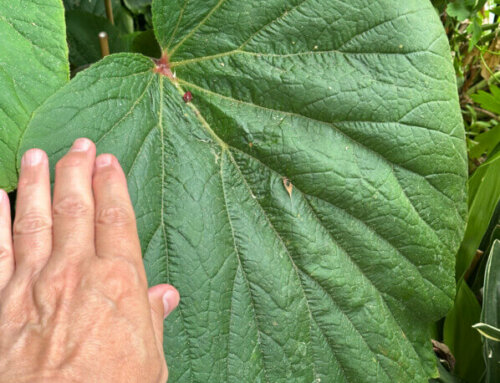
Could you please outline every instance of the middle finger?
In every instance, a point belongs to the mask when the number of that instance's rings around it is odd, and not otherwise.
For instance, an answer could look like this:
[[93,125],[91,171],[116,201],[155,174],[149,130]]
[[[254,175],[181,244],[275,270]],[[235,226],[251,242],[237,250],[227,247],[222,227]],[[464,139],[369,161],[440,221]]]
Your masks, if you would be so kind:
[[81,138],[76,140],[68,153],[57,163],[54,188],[53,209],[53,220],[54,224],[53,233],[54,253],[53,257],[55,262],[59,260],[64,262],[71,258],[78,258],[89,255],[94,255],[94,201],[91,183],[96,151],[95,146],[91,141],[85,138]]

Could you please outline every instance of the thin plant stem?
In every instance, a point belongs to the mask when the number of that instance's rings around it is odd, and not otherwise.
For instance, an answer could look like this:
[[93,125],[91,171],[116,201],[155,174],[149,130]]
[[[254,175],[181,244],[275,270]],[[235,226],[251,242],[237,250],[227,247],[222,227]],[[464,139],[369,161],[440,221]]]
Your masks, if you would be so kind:
[[110,54],[109,48],[108,35],[105,31],[99,33],[99,39],[101,51],[102,58]]
[[108,19],[113,26],[114,24],[114,20],[112,4],[111,0],[104,0],[105,4],[106,14]]

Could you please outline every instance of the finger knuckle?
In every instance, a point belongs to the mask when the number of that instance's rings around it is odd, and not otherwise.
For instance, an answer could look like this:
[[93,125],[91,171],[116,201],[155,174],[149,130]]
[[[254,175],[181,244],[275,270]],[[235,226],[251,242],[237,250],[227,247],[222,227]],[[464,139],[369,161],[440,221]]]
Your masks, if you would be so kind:
[[12,256],[12,252],[7,247],[3,246],[0,243],[0,262],[4,261],[5,260],[9,260]]
[[98,224],[121,226],[129,224],[133,221],[133,213],[128,209],[124,207],[120,206],[116,206],[110,207],[103,208],[99,210],[96,216],[96,220]]
[[108,167],[106,168],[98,168],[95,175],[94,180],[97,183],[107,184],[110,183],[116,183],[119,179],[119,174],[116,169],[117,168],[112,167]]
[[29,189],[33,184],[33,180],[29,177],[20,177],[18,181],[18,186],[17,184],[18,191],[22,190],[23,189]]
[[14,235],[18,235],[31,234],[40,232],[52,229],[52,222],[50,217],[36,213],[27,213],[17,218],[14,223]]
[[53,209],[53,213],[56,218],[58,216],[63,217],[85,217],[91,215],[92,209],[90,205],[81,198],[79,198],[76,196],[70,196],[62,199],[54,204]]
[[137,265],[127,259],[127,258],[120,256],[115,258],[113,262],[113,268],[116,274],[121,275],[125,279],[130,281],[136,284],[139,280],[139,274],[137,269]]
[[119,295],[133,291],[137,291],[137,288],[142,282],[136,265],[132,262],[123,257],[116,257],[111,259],[106,259],[101,268],[102,277],[109,289]]
[[56,167],[56,172],[61,170],[65,168],[69,168],[82,166],[85,162],[86,158],[79,153],[69,153],[57,162]]
[[35,289],[38,293],[43,295],[47,294],[51,296],[54,295],[59,295],[60,292],[64,291],[68,292],[73,290],[79,283],[81,279],[81,273],[78,267],[70,266],[66,265],[65,267],[51,268],[46,269],[35,282]]

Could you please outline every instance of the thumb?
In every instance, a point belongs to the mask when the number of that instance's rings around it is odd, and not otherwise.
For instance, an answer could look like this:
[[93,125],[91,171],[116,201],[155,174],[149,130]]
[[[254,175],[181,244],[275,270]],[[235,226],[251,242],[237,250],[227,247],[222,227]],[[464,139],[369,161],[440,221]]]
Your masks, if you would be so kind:
[[163,347],[163,321],[178,305],[180,300],[180,296],[177,290],[173,286],[166,284],[161,284],[149,288],[148,293],[149,303],[150,301],[151,313],[153,326],[157,342],[160,347]]

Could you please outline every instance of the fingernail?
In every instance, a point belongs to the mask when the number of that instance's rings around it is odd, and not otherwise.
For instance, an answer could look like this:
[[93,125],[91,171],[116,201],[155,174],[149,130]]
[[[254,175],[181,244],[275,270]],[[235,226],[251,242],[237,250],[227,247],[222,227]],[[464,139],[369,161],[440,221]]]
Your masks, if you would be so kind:
[[167,292],[163,295],[164,315],[164,319],[169,315],[174,308],[173,306],[172,308],[169,302],[169,301],[173,301],[171,300],[175,299],[175,293],[171,290],[167,290]]
[[38,149],[29,149],[24,155],[22,159],[22,165],[25,166],[35,166],[41,163],[42,159],[43,159],[44,153],[42,150]]
[[104,154],[97,157],[96,162],[96,166],[98,167],[102,167],[109,166],[112,162],[112,155],[108,154]]
[[3,201],[7,194],[6,193],[3,189],[0,189],[0,203],[1,205]]
[[76,140],[75,141],[71,147],[71,151],[78,152],[86,151],[90,148],[91,142],[89,139],[85,138],[80,138]]

